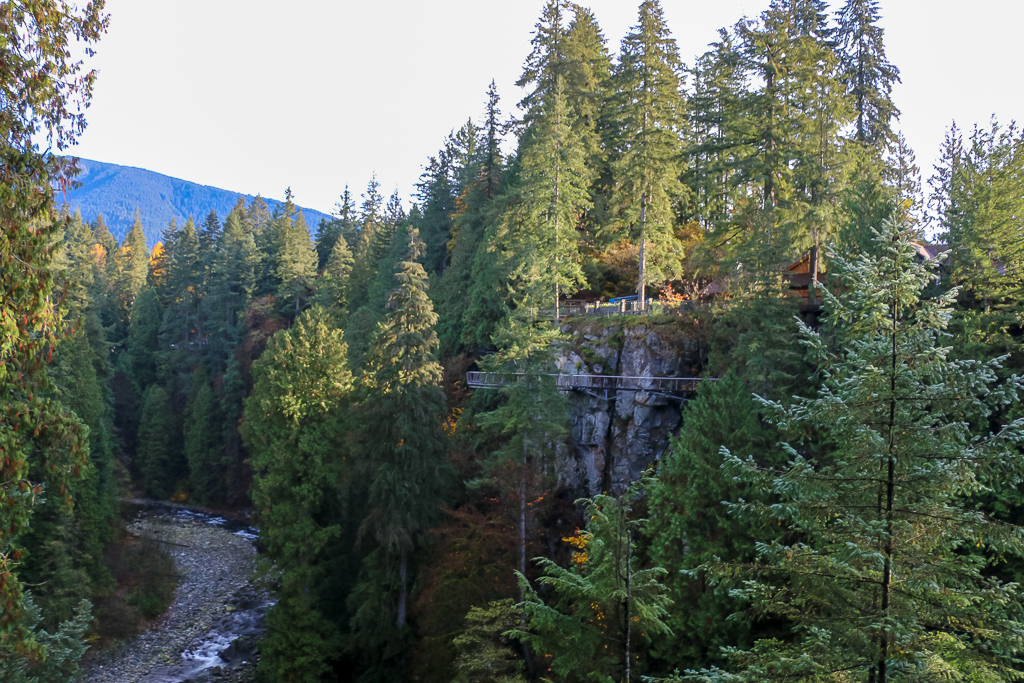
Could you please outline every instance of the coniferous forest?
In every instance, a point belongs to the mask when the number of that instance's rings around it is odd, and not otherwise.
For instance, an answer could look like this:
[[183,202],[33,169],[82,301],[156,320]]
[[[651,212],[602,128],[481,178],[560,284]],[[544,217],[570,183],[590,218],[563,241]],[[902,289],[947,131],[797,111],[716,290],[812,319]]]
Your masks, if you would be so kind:
[[[122,581],[128,566],[173,578],[166,549],[133,543],[120,522],[123,499],[143,498],[252,513],[263,581],[275,599],[259,649],[258,681],[391,681],[936,681],[1024,681],[1024,458],[1021,392],[1024,265],[1024,138],[1014,123],[952,124],[927,182],[899,131],[898,68],[886,58],[880,0],[765,0],[763,12],[723,28],[705,53],[684,61],[657,0],[642,0],[630,33],[613,43],[587,8],[562,0],[545,0],[521,71],[522,101],[506,102],[492,83],[475,112],[425,161],[412,208],[371,178],[362,191],[343,184],[335,215],[310,226],[290,193],[275,209],[259,197],[166,226],[151,250],[139,219],[119,244],[100,217],[90,225],[61,201],[74,178],[73,161],[40,149],[67,150],[82,132],[96,74],[69,55],[72,42],[95,46],[109,24],[101,1],[80,9],[44,0],[0,4],[0,227],[0,679],[5,683],[58,683],[75,678],[83,652],[121,642],[170,605],[169,589]],[[642,326],[696,357],[693,382],[679,393],[681,427],[637,476],[601,475],[581,491],[564,476],[580,445],[566,374],[616,374],[587,357],[583,371],[564,362],[581,341]],[[468,387],[466,372],[480,370],[497,379],[490,387]],[[633,296],[610,314],[592,302]]]

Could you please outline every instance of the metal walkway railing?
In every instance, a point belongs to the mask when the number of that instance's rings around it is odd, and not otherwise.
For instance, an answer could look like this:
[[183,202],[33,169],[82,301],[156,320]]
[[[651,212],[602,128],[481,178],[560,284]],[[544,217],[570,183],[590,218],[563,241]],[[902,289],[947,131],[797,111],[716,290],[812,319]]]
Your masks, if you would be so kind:
[[[715,381],[714,378],[629,376],[594,375],[584,374],[564,374],[544,373],[548,377],[554,377],[556,386],[563,391],[577,390],[590,392],[597,391],[642,391],[663,394],[694,393],[700,381]],[[466,373],[467,385],[474,388],[498,388],[523,379],[524,373],[504,373],[471,371]]]

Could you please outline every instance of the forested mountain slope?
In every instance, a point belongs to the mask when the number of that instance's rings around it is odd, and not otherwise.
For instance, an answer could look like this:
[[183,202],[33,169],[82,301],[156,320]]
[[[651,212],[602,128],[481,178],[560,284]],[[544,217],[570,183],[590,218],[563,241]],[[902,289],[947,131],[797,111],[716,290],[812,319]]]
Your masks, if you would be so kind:
[[[251,195],[208,186],[138,168],[79,158],[78,164],[80,172],[76,179],[80,186],[66,193],[66,201],[72,211],[79,210],[86,221],[93,222],[101,213],[113,236],[122,242],[132,225],[136,209],[140,214],[148,247],[152,248],[160,239],[160,234],[172,219],[182,226],[190,216],[199,222],[212,210],[222,217],[228,215],[240,196],[251,201]],[[312,209],[302,209],[308,223],[315,226],[325,215]],[[278,200],[266,199],[271,211],[281,204]]]
[[[360,193],[338,178],[339,208],[326,221],[300,211],[290,194],[274,208],[260,197],[218,203],[199,186],[84,162],[109,223],[61,211],[50,185],[65,180],[64,158],[34,159],[24,120],[10,130],[7,157],[37,163],[0,174],[0,641],[0,682],[66,682],[88,642],[165,610],[173,592],[135,538],[117,534],[120,497],[140,497],[251,510],[273,600],[257,664],[260,683],[422,683],[637,681],[895,683],[947,680],[1006,683],[1024,680],[1024,345],[1024,136],[1015,124],[950,128],[927,187],[900,130],[892,90],[900,71],[886,59],[877,0],[764,0],[762,13],[719,31],[719,42],[686,66],[656,0],[643,0],[616,54],[589,10],[566,0],[545,0],[520,80],[526,97],[504,106],[493,82],[480,115],[449,134],[423,165],[415,206],[382,194],[374,176]],[[181,214],[135,217],[128,192],[146,192]],[[922,259],[925,228],[950,247]],[[101,16],[82,16],[82,30],[101,31]],[[0,61],[5,48],[5,4],[0,4]],[[616,307],[579,303],[630,296]]]

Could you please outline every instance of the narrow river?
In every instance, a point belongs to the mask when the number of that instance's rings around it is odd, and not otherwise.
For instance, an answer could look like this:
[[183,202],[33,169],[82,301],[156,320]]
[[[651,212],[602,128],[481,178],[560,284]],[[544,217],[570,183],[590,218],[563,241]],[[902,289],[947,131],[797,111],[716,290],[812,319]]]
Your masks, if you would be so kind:
[[269,597],[249,581],[255,567],[255,529],[217,516],[201,513],[184,506],[140,501],[136,517],[127,525],[130,533],[160,541],[172,556],[179,573],[179,583],[173,603],[167,613],[153,622],[147,631],[115,647],[87,659],[80,682],[85,683],[198,683],[209,681],[224,683],[248,683],[254,674],[256,646],[263,632],[265,615],[271,604]]

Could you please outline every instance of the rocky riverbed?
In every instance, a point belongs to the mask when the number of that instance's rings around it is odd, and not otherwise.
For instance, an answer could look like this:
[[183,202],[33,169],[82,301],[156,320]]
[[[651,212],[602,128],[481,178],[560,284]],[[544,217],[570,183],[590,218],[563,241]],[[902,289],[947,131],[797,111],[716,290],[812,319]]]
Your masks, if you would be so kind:
[[147,631],[112,648],[87,658],[80,682],[86,683],[247,683],[253,679],[257,657],[257,644],[262,634],[265,614],[270,604],[268,596],[249,582],[255,563],[255,531],[247,526],[180,506],[141,504],[138,516],[127,526],[130,533],[160,541],[172,556],[179,574],[179,582],[173,603],[167,613],[156,620]]

